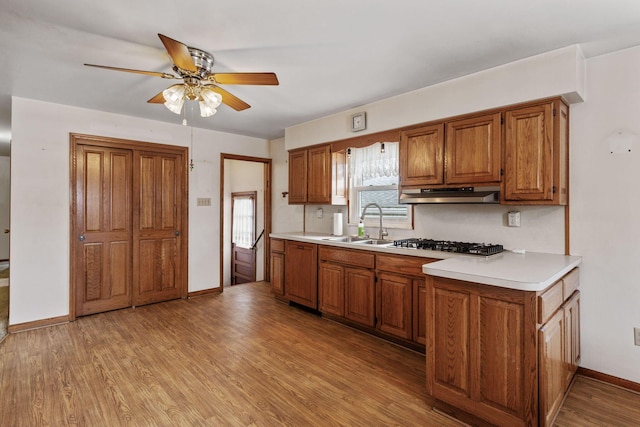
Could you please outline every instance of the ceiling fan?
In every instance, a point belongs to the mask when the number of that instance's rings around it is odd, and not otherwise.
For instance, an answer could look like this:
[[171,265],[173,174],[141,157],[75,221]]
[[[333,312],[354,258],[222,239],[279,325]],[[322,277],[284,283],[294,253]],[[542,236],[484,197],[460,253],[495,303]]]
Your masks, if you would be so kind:
[[201,116],[208,117],[216,113],[216,108],[223,103],[238,111],[249,109],[250,105],[223,89],[219,85],[229,84],[234,85],[279,85],[276,73],[259,73],[255,72],[241,73],[212,73],[214,62],[213,55],[200,49],[188,46],[178,41],[161,34],[158,34],[173,63],[173,69],[178,75],[168,73],[130,69],[91,64],[83,65],[113,70],[149,75],[169,79],[182,79],[183,83],[174,84],[156,95],[146,102],[150,103],[163,104],[172,112],[180,114],[185,100],[199,101]]

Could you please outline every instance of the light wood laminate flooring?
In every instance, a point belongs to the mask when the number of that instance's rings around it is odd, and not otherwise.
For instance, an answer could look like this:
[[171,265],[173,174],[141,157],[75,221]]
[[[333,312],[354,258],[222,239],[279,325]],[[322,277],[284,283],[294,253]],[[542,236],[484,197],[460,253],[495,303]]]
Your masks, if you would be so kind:
[[[426,403],[424,356],[276,301],[269,293],[267,283],[252,283],[225,288],[223,293],[88,316],[67,324],[9,335],[0,345],[0,426],[121,426],[270,426],[279,425],[302,426],[458,426],[458,422],[431,410]],[[629,393],[618,407],[616,394],[607,392],[600,398],[575,397],[591,380],[585,379],[576,383],[558,419],[558,426],[606,425],[609,408],[621,411],[640,408],[640,396],[612,387],[617,392]],[[588,406],[589,416],[583,416],[582,406]],[[592,418],[592,413],[600,412],[600,418]]]

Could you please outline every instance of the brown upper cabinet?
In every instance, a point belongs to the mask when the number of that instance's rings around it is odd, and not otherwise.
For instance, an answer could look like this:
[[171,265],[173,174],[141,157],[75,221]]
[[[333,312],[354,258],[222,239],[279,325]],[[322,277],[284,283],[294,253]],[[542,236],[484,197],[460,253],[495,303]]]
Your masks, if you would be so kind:
[[445,184],[485,184],[498,183],[500,179],[500,153],[501,131],[500,127],[501,117],[500,112],[491,114],[446,122],[445,179]]
[[505,113],[505,135],[504,154],[505,158],[502,203],[511,204],[537,204],[566,205],[568,196],[568,106],[559,99],[508,110]]
[[464,118],[405,131],[401,132],[400,159],[401,186],[421,187],[462,186],[480,184],[488,185],[500,183],[500,145],[501,139],[500,112],[490,114]]
[[401,186],[439,185],[444,183],[444,125],[441,123],[401,132],[400,147],[399,146],[400,163],[399,167]]
[[330,144],[303,149],[289,151],[289,204],[346,204],[346,193],[347,189],[346,176],[346,153],[342,152],[331,153]]

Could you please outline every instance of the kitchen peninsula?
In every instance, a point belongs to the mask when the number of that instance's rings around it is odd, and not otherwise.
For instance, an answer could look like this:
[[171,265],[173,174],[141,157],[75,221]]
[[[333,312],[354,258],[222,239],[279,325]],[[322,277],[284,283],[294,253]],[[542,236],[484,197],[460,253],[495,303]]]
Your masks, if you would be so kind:
[[340,241],[334,236],[311,233],[272,233],[272,289],[280,298],[305,305],[331,318],[404,344],[424,344],[426,355],[426,386],[434,406],[467,421],[481,420],[496,425],[551,425],[579,362],[579,272],[580,257],[537,253],[516,254],[508,251],[486,257],[439,251],[395,247],[391,244]]

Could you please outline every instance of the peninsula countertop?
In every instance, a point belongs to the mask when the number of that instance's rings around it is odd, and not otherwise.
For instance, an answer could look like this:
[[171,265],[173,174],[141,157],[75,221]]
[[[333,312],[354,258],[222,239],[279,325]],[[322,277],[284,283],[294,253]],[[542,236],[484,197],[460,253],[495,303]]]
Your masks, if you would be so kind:
[[495,255],[487,256],[467,255],[441,251],[406,248],[399,248],[392,245],[371,245],[359,243],[341,242],[335,240],[339,237],[320,233],[289,232],[285,233],[271,233],[269,237],[355,249],[435,259],[440,260],[425,264],[422,269],[425,274],[430,275],[519,290],[526,291],[542,291],[580,264],[583,259],[579,256],[571,256],[556,254],[528,252],[520,254],[507,251]]

